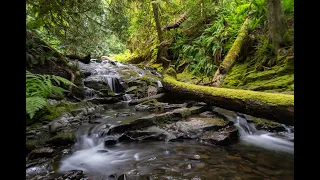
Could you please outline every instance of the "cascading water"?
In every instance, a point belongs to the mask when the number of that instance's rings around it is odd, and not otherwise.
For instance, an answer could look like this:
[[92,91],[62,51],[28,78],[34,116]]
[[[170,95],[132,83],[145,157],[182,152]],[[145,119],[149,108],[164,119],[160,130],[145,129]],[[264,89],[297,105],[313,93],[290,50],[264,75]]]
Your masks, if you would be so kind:
[[[151,113],[138,115],[133,106],[128,106],[128,102],[133,98],[128,94],[123,94],[122,108],[107,108],[109,114],[111,118],[102,120],[102,124],[96,125],[84,126],[78,130],[76,142],[73,153],[63,158],[61,162],[60,171],[67,171],[76,169],[82,170],[89,175],[93,179],[113,179],[110,175],[115,173],[117,177],[123,173],[133,176],[135,176],[139,179],[141,175],[149,174],[148,179],[203,179],[223,179],[226,177],[240,177],[240,179],[263,179],[271,171],[270,176],[285,171],[289,177],[293,176],[292,166],[293,162],[292,154],[294,145],[293,140],[294,136],[290,128],[283,126],[288,131],[283,133],[283,138],[279,134],[281,133],[272,133],[261,130],[257,130],[253,123],[248,123],[246,118],[231,111],[225,111],[220,114],[226,115],[231,122],[232,120],[239,131],[240,137],[240,142],[229,147],[207,146],[193,140],[182,142],[133,142],[127,143],[123,142],[112,145],[105,145],[106,139],[113,139],[112,136],[106,135],[110,128],[122,122],[128,118],[115,116],[118,112],[135,113],[131,118],[136,118],[144,116]],[[145,75],[143,71],[133,66],[115,62],[102,61],[101,63],[95,62],[80,65],[83,71],[88,71],[92,74],[86,79],[94,78],[98,81],[102,81],[109,85],[111,90],[117,93],[121,84],[118,72],[120,67],[129,67],[137,73],[136,76],[141,76]],[[256,163],[261,161],[261,157],[266,161],[272,159],[276,159],[275,163],[269,161],[267,165]],[[86,87],[87,96],[93,96],[95,90]],[[163,87],[161,81],[155,81],[159,89]],[[152,174],[156,174],[155,178],[150,177]],[[251,162],[250,158],[254,158]]]
[[286,127],[287,126],[283,125],[287,131],[286,133],[287,137],[287,139],[285,139],[277,134],[261,130],[257,130],[254,124],[252,123],[248,123],[246,118],[238,115],[237,114],[236,118],[232,117],[229,116],[229,120],[233,120],[234,124],[238,129],[240,134],[240,138],[241,140],[246,142],[247,143],[256,145],[265,148],[272,150],[280,151],[284,151],[288,152],[293,153],[294,149],[294,143],[290,141],[294,138],[293,134],[291,133],[291,129]]

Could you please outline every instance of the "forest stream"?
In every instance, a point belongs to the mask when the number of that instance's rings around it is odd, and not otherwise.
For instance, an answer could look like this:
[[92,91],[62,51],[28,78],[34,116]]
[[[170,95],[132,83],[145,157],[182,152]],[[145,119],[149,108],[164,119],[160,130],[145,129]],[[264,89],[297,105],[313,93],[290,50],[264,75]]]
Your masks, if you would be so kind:
[[[147,106],[130,105],[130,101],[135,99],[134,95],[130,93],[122,81],[124,71],[129,70],[134,71],[135,76],[127,76],[127,81],[138,83],[134,78],[148,76],[160,89],[162,85],[159,73],[120,62],[93,60],[88,64],[79,63],[81,72],[88,74],[83,80],[86,92],[86,101],[93,102],[102,98],[97,98],[98,92],[91,88],[87,87],[89,81],[103,82],[108,85],[115,95],[121,101],[107,104],[100,103],[103,109],[94,121],[83,122],[76,130],[76,142],[71,146],[65,146],[59,149],[57,155],[41,162],[27,161],[26,179],[53,179],[66,172],[74,172],[70,176],[76,177],[80,169],[85,175],[81,179],[99,180],[124,179],[190,179],[194,180],[229,179],[283,179],[293,179],[294,173],[294,127],[281,124],[277,130],[257,128],[247,115],[231,111],[200,102],[194,102],[187,104],[188,99],[173,99],[171,95],[157,100],[163,105],[161,110],[155,111],[146,110]],[[175,111],[174,116],[164,124],[141,125],[143,130],[134,130],[128,131],[124,129],[138,119],[144,118],[163,117],[162,115],[169,112],[169,116],[171,111]],[[219,131],[229,133],[227,138],[234,137],[235,141],[225,144],[225,137],[219,133],[214,139],[212,134],[205,133]],[[205,118],[214,118],[218,117],[228,124],[222,125],[213,125],[214,123],[203,123]],[[175,119],[179,108],[183,110],[194,108],[198,111]],[[211,137],[205,139],[205,134]],[[216,141],[206,140],[211,138]],[[218,143],[224,141],[223,145]],[[136,123],[134,127],[140,125]],[[217,128],[212,131],[212,127]],[[230,135],[236,131],[235,135]],[[228,132],[229,127],[232,131]]]

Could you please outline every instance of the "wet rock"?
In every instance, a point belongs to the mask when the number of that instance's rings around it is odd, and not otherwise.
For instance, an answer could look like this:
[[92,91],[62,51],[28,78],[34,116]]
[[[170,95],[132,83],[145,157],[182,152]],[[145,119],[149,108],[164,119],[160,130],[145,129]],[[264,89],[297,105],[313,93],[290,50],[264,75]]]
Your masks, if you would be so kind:
[[117,117],[126,117],[131,116],[135,113],[125,112],[119,112],[114,115]]
[[104,150],[99,150],[96,152],[100,153],[104,153],[109,152],[107,150],[103,149]]
[[91,76],[89,77],[84,81],[84,85],[87,87],[95,90],[98,91],[105,89],[110,90],[109,85],[108,87],[108,83],[104,82],[100,77],[95,76]]
[[202,112],[206,110],[207,109],[204,105],[203,107],[180,108],[165,113],[157,114],[153,114],[139,118],[138,119],[133,121],[128,124],[126,124],[114,127],[109,130],[108,134],[117,134],[127,132],[125,131],[139,130],[152,126],[157,125],[161,125],[172,122],[178,121],[184,118],[193,114],[197,114]]
[[211,111],[206,111],[204,112],[199,114],[200,117],[205,118],[210,118],[215,117],[215,114]]
[[93,98],[86,101],[96,104],[111,104],[116,103],[121,101],[121,98],[117,97],[95,97],[97,98]]
[[54,180],[86,180],[84,179],[88,178],[84,173],[82,170],[73,170],[71,171],[65,172],[64,174],[60,176],[55,178]]
[[47,157],[51,157],[53,155],[54,151],[52,148],[48,147],[42,147],[44,148],[40,148],[32,150],[29,154],[29,159],[33,159]]
[[118,179],[119,180],[128,180],[127,176],[124,174],[123,174],[119,176]]
[[139,80],[133,80],[135,81],[131,81],[127,83],[129,87],[136,86],[138,87],[147,86],[147,83],[143,81]]
[[228,127],[221,129],[218,131],[208,131],[204,132],[204,134],[199,137],[202,140],[209,143],[219,145],[229,145],[234,143],[238,141],[239,137],[238,130],[235,126],[228,126]]
[[104,145],[107,146],[115,145],[117,143],[117,139],[113,137],[106,137],[104,140]]
[[73,132],[70,132],[66,131],[64,132],[60,132],[56,135],[51,138],[47,141],[46,142],[51,145],[56,146],[60,146],[74,144],[76,142],[76,138]]
[[280,123],[265,119],[261,118],[254,117],[249,115],[246,115],[238,113],[238,115],[240,115],[246,119],[248,123],[254,123],[257,129],[260,130],[265,130],[273,132],[281,132],[286,131],[286,128],[281,124]]
[[132,86],[125,91],[126,94],[131,93],[135,93],[137,91],[138,87],[139,86]]
[[131,131],[127,132],[124,134],[119,138],[119,142],[126,141],[139,141],[143,140],[156,141],[166,141],[170,139],[174,139],[177,138],[173,135],[158,127],[154,126],[141,131]]
[[74,117],[69,113],[66,113],[64,114],[58,118],[53,120],[48,126],[49,130],[49,131],[51,134],[55,134],[60,131],[64,129],[68,129],[69,121],[69,120]]

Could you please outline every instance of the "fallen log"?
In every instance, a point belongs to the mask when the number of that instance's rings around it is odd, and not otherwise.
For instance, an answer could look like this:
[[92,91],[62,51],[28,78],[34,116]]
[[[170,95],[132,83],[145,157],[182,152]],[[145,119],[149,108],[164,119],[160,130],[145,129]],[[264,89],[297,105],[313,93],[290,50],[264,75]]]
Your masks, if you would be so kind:
[[172,92],[189,99],[194,99],[200,101],[207,102],[215,106],[234,111],[239,112],[257,117],[265,118],[271,120],[281,123],[290,125],[294,125],[294,96],[292,95],[276,93],[259,92],[255,91],[234,89],[221,88],[197,85],[180,82],[168,75],[164,75],[163,84],[164,87],[167,92]]
[[130,105],[135,105],[152,99],[157,99],[162,98],[165,94],[164,93],[160,93],[160,94],[155,95],[144,98],[139,99],[130,101],[129,104]]

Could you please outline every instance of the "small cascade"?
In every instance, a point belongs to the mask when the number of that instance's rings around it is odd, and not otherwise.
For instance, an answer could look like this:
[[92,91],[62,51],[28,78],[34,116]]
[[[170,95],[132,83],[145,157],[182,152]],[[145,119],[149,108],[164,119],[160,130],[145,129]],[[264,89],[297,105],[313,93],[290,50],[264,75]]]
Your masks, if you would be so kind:
[[124,102],[125,101],[131,101],[132,99],[130,95],[127,94],[123,95]]
[[279,135],[275,133],[270,133],[265,131],[259,130],[258,131],[253,123],[248,123],[245,117],[237,116],[235,120],[235,125],[238,129],[240,134],[240,139],[248,143],[254,144],[261,147],[273,150],[292,152],[293,152],[294,143],[288,140],[279,137]]
[[90,98],[91,97],[95,96],[94,95],[95,90],[92,89],[87,87],[84,87],[85,96]]
[[157,85],[159,88],[163,87],[162,83],[160,82],[162,81],[157,81]]
[[118,78],[114,77],[106,77],[107,81],[108,84],[111,90],[115,93],[120,93],[124,91],[124,90]]

